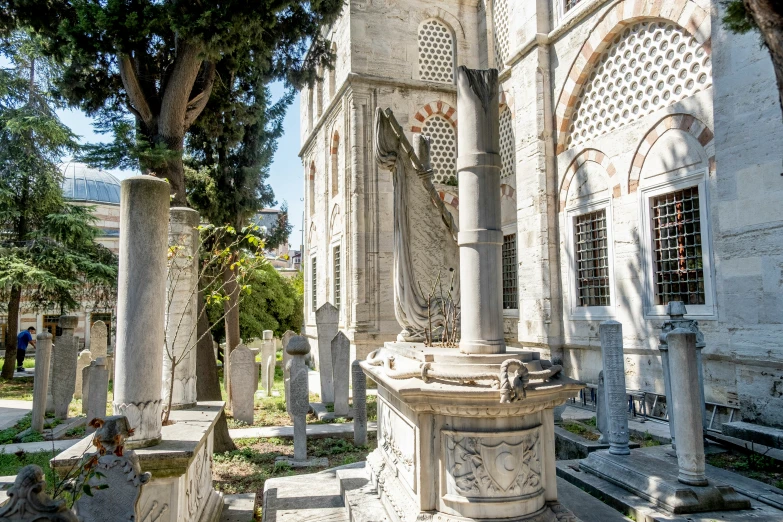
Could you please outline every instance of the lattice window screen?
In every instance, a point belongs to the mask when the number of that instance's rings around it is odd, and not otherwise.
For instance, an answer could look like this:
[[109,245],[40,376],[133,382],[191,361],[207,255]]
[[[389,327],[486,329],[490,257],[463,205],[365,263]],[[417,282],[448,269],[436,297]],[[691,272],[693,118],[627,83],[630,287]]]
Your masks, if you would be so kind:
[[504,63],[509,57],[509,27],[508,4],[508,0],[494,0],[493,5],[494,43],[495,51],[496,67],[501,71],[504,67]]
[[511,111],[506,105],[501,109],[500,116],[500,153],[502,165],[501,170],[501,178],[512,176],[515,174],[516,157],[515,156],[515,144],[513,118]]
[[437,115],[431,115],[425,122],[422,129],[422,135],[430,136],[431,156],[431,162],[433,170],[433,182],[438,183],[445,183],[456,178],[456,157],[457,153],[456,138],[456,133],[454,128],[450,122],[441,116]]
[[339,245],[334,247],[333,252],[333,267],[334,275],[333,273],[334,287],[334,305],[339,311],[341,300],[341,249]]
[[442,23],[436,20],[429,20],[420,27],[418,36],[419,58],[420,79],[446,83],[454,83],[454,41],[450,30]]
[[518,309],[518,303],[517,280],[518,275],[516,234],[504,235],[502,249],[502,270],[503,292],[503,309]]
[[617,37],[603,54],[586,82],[575,106],[572,124],[569,129],[568,147],[580,144],[618,128],[658,109],[665,107],[707,88],[712,82],[710,57],[699,43],[679,26],[664,22],[641,22],[626,29]]
[[311,260],[311,303],[313,312],[317,311],[317,258],[313,257]]
[[596,211],[584,214],[575,218],[575,252],[576,258],[578,306],[610,306],[610,295],[606,209]]

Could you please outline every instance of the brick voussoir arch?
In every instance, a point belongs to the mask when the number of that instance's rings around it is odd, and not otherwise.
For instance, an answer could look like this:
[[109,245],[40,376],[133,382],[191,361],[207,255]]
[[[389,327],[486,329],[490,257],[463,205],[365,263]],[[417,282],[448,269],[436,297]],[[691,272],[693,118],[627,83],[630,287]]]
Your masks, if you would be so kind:
[[421,133],[422,125],[427,118],[435,114],[439,115],[443,117],[457,129],[457,116],[456,109],[445,102],[441,101],[433,101],[423,106],[414,116],[414,125],[411,126],[411,131],[415,133]]
[[713,142],[714,136],[713,131],[703,122],[694,116],[682,113],[666,115],[650,130],[646,133],[636,150],[628,176],[628,193],[637,192],[641,171],[647,156],[655,142],[665,133],[670,130],[681,130],[687,132],[697,139],[704,148],[708,155],[709,172],[714,173],[716,166]]
[[566,170],[561,183],[561,187],[559,193],[559,210],[564,211],[566,207],[568,190],[573,179],[577,171],[587,162],[595,162],[602,166],[608,176],[609,185],[612,189],[613,198],[621,196],[621,187],[616,168],[607,155],[597,149],[587,148],[580,152],[571,162]]
[[710,53],[711,22],[709,13],[691,0],[668,0],[662,1],[628,0],[618,0],[599,20],[582,46],[572,65],[557,102],[555,110],[555,123],[557,135],[556,154],[566,151],[566,142],[572,113],[582,88],[600,57],[617,35],[629,25],[645,19],[660,18],[674,22],[691,34],[703,47],[706,52]]

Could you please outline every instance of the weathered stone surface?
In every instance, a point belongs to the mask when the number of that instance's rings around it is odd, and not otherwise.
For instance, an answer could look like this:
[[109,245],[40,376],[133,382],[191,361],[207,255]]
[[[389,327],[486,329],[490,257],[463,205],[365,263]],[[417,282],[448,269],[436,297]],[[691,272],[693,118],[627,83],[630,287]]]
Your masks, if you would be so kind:
[[318,345],[318,368],[320,373],[321,391],[321,402],[330,403],[334,402],[334,387],[331,352],[331,344],[332,340],[338,331],[338,325],[339,311],[332,304],[327,302],[316,311],[316,318]]
[[331,342],[331,351],[334,387],[334,413],[337,415],[343,415],[347,416],[349,413],[349,405],[348,401],[349,395],[350,367],[350,342],[343,332],[338,332]]
[[254,415],[254,394],[258,380],[258,374],[253,352],[241,343],[230,354],[230,370],[232,374],[231,387],[231,399],[233,418],[252,426]]
[[74,330],[78,323],[78,316],[61,316],[58,324],[62,329],[62,335],[57,338],[56,346],[53,350],[52,365],[52,394],[55,418],[60,419],[66,419],[68,415],[68,407],[73,397],[75,389],[79,341],[74,335]]
[[598,385],[596,392],[596,421],[597,427],[601,435],[599,439],[599,443],[608,443],[608,439],[607,434],[608,426],[606,404],[606,395],[603,370],[599,372]]
[[609,453],[620,455],[626,455],[630,453],[628,445],[629,441],[626,394],[625,372],[622,333],[622,325],[616,321],[606,321],[600,324],[599,331],[603,364],[606,431],[602,432],[610,445]]
[[74,394],[74,398],[78,399],[82,399],[82,391],[83,385],[82,374],[82,370],[88,366],[89,366],[93,359],[92,355],[90,350],[83,350],[78,354],[76,373],[76,380]]
[[783,449],[783,430],[776,428],[739,421],[740,422],[722,423],[721,430],[724,435],[767,446],[773,448]]
[[90,352],[93,358],[96,359],[100,357],[106,357],[108,354],[108,331],[107,326],[103,321],[99,320],[93,323],[90,329]]
[[[0,520],[7,522],[79,522],[79,518],[68,509],[64,500],[52,500],[46,492],[45,478],[42,469],[38,466],[33,464],[24,467],[19,472],[12,487],[8,491],[7,495],[9,499],[0,509]],[[108,520],[99,518],[94,520]]]
[[354,424],[354,444],[357,446],[363,446],[367,444],[367,416],[366,393],[366,376],[360,366],[360,361],[354,360],[351,365],[352,373],[352,405],[354,412],[353,420]]
[[44,422],[48,390],[52,347],[52,335],[47,331],[43,331],[37,335],[37,341],[35,359],[35,372],[31,426],[34,431],[42,432],[44,426]]
[[261,349],[261,375],[262,389],[268,398],[271,394],[274,379],[274,375],[276,360],[276,353],[272,330],[263,330],[263,341]]
[[[89,373],[88,384],[89,391],[87,396],[86,413],[88,423],[96,418],[102,418],[106,417],[106,411],[109,375],[105,357],[101,357],[91,362],[90,366],[86,369]],[[89,426],[86,432],[90,433],[93,429]]]
[[282,337],[282,358],[284,378],[284,391],[286,403],[286,409],[290,416],[289,403],[289,396],[290,374],[289,362],[292,356],[287,351],[288,342],[295,334],[292,330],[287,330]]
[[309,342],[305,336],[292,336],[288,342],[287,351],[292,357],[290,364],[290,395],[289,408],[294,424],[294,461],[305,461],[307,457],[306,432],[306,416],[309,410],[309,396],[308,369],[303,358],[310,352]]

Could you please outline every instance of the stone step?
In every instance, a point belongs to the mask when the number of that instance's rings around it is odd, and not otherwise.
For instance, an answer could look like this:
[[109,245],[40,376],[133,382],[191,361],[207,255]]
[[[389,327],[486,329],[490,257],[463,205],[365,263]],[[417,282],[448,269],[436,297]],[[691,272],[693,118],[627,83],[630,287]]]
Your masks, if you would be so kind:
[[631,522],[631,519],[626,517],[618,511],[558,476],[557,479],[557,486],[558,502],[575,514],[583,522]]
[[244,494],[225,495],[223,508],[219,522],[253,522],[255,509],[256,493],[242,493]]
[[739,422],[723,423],[721,431],[724,435],[763,445],[770,448],[783,449],[783,429],[779,429],[770,427],[753,424],[748,422],[738,421]]
[[366,470],[364,461],[357,466],[338,470],[337,477],[340,483],[341,495],[349,522],[390,522],[379,498],[376,490],[369,481],[367,468]]

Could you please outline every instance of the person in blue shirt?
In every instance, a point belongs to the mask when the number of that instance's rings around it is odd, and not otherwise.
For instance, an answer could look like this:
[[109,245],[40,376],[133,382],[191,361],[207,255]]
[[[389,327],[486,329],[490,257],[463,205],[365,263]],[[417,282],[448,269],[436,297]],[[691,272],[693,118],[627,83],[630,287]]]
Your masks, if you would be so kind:
[[32,344],[34,348],[36,345],[36,341],[34,337],[36,331],[35,327],[30,326],[27,330],[24,330],[17,335],[17,371],[21,372],[25,372],[23,365],[28,345]]

